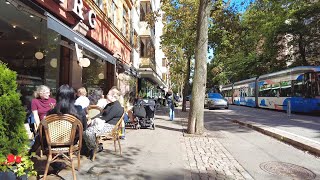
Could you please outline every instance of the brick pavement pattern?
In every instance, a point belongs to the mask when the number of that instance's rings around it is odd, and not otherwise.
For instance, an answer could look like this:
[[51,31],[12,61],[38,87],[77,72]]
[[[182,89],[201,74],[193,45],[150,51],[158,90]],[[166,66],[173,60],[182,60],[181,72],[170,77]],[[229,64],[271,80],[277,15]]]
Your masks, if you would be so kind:
[[[185,168],[190,170],[190,173],[186,174],[184,179],[187,180],[237,180],[251,180],[253,179],[250,175],[237,161],[218,140],[217,138],[209,136],[208,138],[205,132],[204,136],[197,136],[191,137],[185,134],[181,140],[183,150],[185,153],[183,158],[185,162]],[[182,127],[182,129],[186,129],[188,113],[179,111],[180,120]]]

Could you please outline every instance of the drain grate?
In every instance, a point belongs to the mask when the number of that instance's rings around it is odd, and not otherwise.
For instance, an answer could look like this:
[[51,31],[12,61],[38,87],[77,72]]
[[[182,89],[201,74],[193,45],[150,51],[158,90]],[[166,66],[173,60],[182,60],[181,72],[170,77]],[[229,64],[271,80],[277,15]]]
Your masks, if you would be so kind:
[[284,176],[291,177],[294,179],[298,179],[309,180],[315,179],[316,176],[317,175],[310,170],[305,168],[304,167],[289,163],[272,161],[271,162],[267,162],[260,164],[260,168],[265,171],[271,174]]

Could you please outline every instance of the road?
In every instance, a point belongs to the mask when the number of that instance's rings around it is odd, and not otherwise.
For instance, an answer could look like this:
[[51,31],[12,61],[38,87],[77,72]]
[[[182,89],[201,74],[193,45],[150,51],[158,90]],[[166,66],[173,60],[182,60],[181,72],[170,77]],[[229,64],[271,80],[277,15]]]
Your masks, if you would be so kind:
[[[319,134],[320,128],[320,118],[312,116],[300,115],[293,114],[290,118],[283,112],[236,106],[230,106],[230,110],[205,110],[205,126],[211,135],[217,137],[224,146],[234,157],[249,173],[253,178],[258,180],[291,179],[320,179],[320,159],[303,151],[251,129],[231,122],[233,120],[248,120],[257,122],[265,125],[270,126],[299,135],[320,143],[320,138]],[[292,174],[298,174],[293,178]],[[290,167],[289,170],[284,167]]]

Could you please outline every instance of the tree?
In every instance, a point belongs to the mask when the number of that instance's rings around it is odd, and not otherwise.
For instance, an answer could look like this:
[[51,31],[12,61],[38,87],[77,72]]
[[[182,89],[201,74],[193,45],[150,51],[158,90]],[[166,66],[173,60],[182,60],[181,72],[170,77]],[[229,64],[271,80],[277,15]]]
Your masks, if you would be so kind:
[[198,11],[197,20],[197,36],[196,40],[195,63],[195,69],[194,74],[195,72],[193,83],[192,91],[191,110],[189,114],[188,127],[188,133],[193,134],[202,134],[204,131],[203,117],[204,115],[204,101],[206,86],[207,65],[206,60],[207,60],[208,38],[208,20],[209,4],[210,0],[200,0],[200,3]]
[[[184,80],[183,89],[183,97],[187,97],[189,90],[189,84],[190,74],[192,67],[191,60],[194,56],[195,43],[196,35],[196,16],[195,12],[198,6],[198,1],[194,0],[189,0],[171,1],[167,0],[162,2],[162,9],[165,13],[163,17],[165,22],[164,32],[161,44],[163,48],[170,65],[170,74],[172,75],[177,74],[182,75],[178,80],[175,76],[171,76],[172,83],[176,84],[180,84],[181,80]],[[186,111],[186,100],[187,99],[183,98],[183,104],[182,111]],[[182,54],[177,55],[178,52]]]
[[184,79],[186,74],[185,74],[187,66],[185,62],[186,62],[186,59],[184,57],[183,50],[179,47],[175,46],[170,48],[170,53],[165,47],[164,51],[167,55],[167,59],[170,59],[169,65],[169,69],[171,82],[170,86],[174,92],[179,92],[179,94],[182,94],[182,89],[183,89],[185,84]]
[[313,1],[285,0],[257,0],[251,4],[245,12],[241,14],[231,8],[217,8],[211,16],[214,20],[209,31],[209,38],[210,46],[214,48],[214,58],[210,64],[211,68],[207,71],[213,74],[210,80],[213,83],[223,84],[245,79],[263,74],[285,69],[289,66],[292,67],[304,65],[319,65],[319,51],[320,45],[319,41],[320,37],[319,27],[320,11],[320,2]]

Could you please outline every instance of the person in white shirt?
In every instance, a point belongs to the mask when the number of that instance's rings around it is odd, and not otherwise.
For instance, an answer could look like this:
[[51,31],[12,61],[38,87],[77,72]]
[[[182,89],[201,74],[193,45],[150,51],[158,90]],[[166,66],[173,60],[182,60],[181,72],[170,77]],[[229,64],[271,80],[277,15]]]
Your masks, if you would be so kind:
[[87,93],[86,89],[83,87],[79,88],[77,91],[77,95],[78,97],[75,102],[75,105],[78,105],[82,107],[82,109],[84,109],[88,107],[90,103],[90,100],[86,97]]
[[99,89],[94,89],[90,94],[88,98],[89,98],[90,102],[90,105],[96,105],[100,107],[102,109],[106,108],[105,107],[108,103],[107,99],[104,98],[103,91],[101,88],[97,88]]

